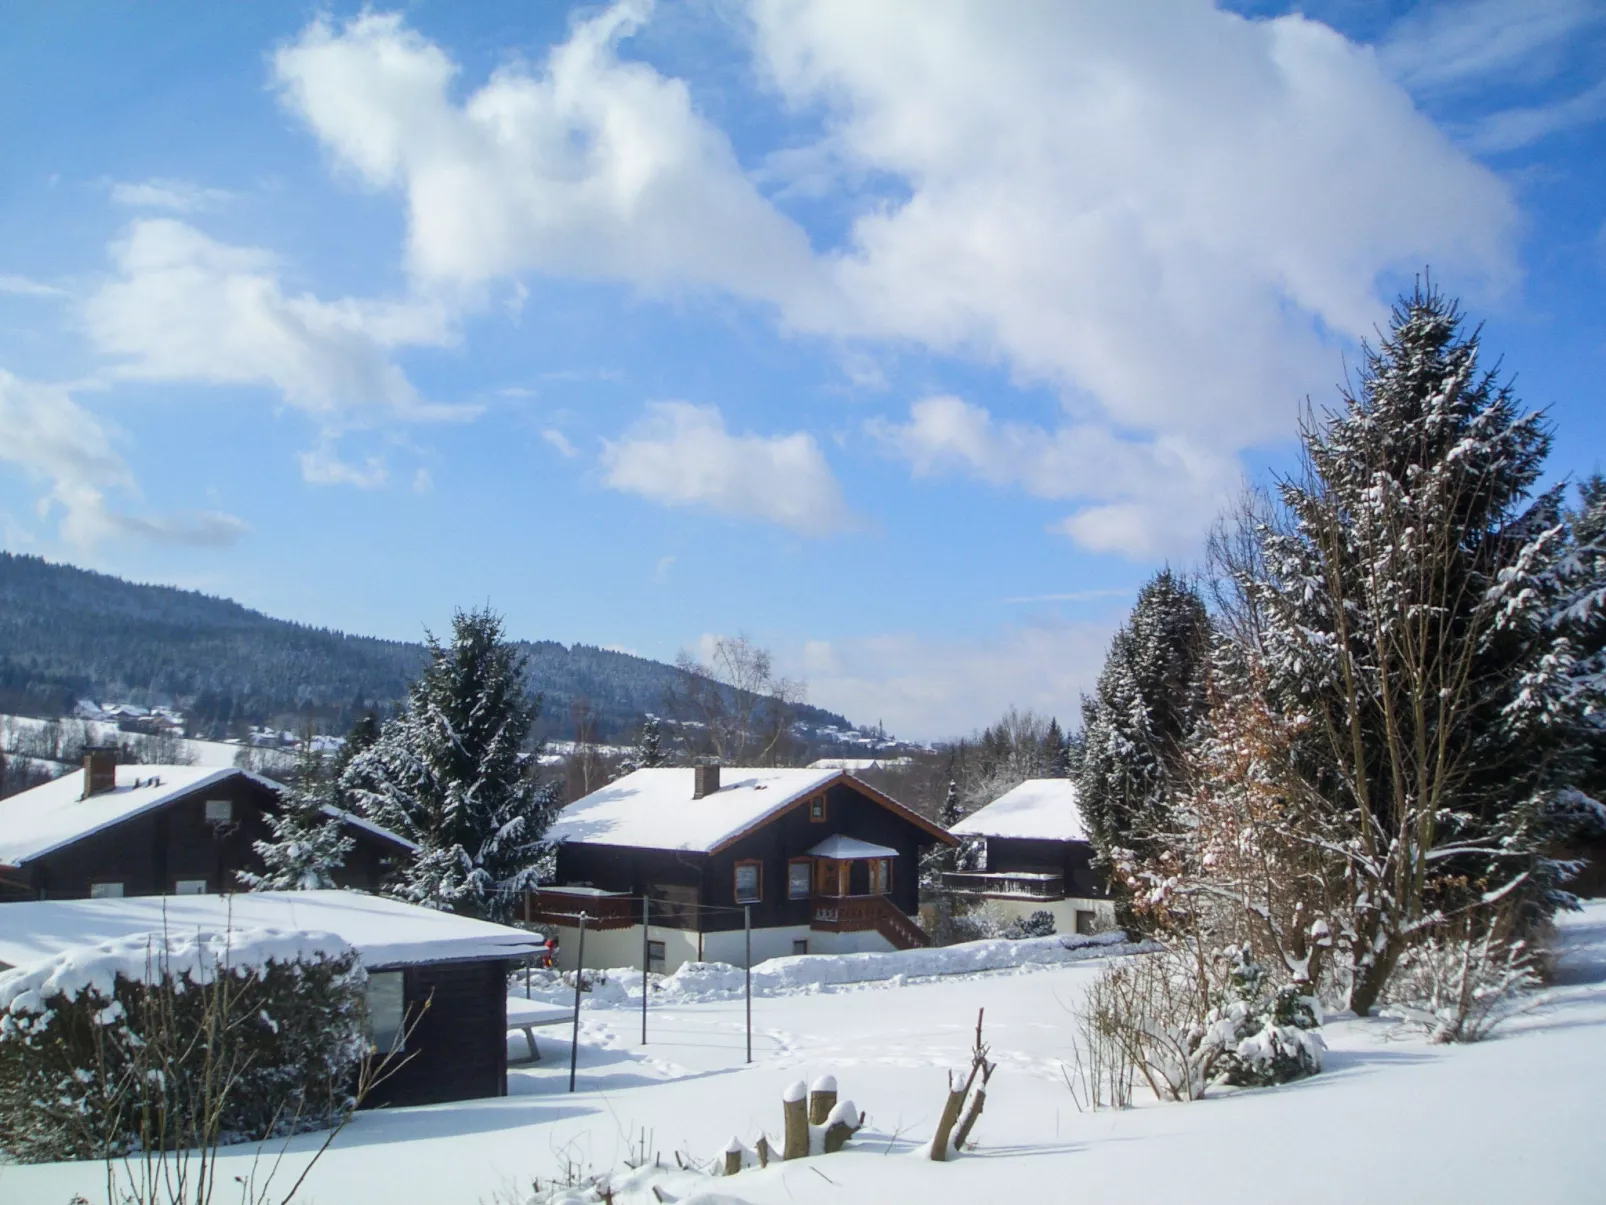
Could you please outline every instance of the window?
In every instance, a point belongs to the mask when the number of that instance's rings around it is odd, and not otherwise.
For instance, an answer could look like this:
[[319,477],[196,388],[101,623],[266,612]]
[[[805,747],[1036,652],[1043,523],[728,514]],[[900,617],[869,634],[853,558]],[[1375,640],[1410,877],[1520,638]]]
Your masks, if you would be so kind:
[[368,1037],[371,1050],[381,1053],[405,1050],[405,1006],[404,975],[402,971],[369,972],[365,992]]
[[174,894],[179,895],[200,895],[207,894],[208,881],[204,878],[195,878],[191,879],[176,879]]
[[698,928],[699,908],[699,896],[698,887],[679,884],[651,883],[648,888],[648,893],[651,898],[651,920],[656,927],[674,927],[694,929]]
[[1088,910],[1077,910],[1075,914],[1075,932],[1080,935],[1092,935],[1095,931],[1096,913]]
[[124,884],[120,881],[114,882],[95,882],[90,885],[90,898],[94,899],[105,898],[122,898],[124,894]]
[[788,898],[793,899],[807,899],[811,893],[811,863],[807,860],[791,860],[788,865]]
[[869,860],[869,894],[888,894],[891,889],[891,860],[883,858]]
[[737,903],[749,903],[758,902],[762,895],[762,864],[757,861],[737,862],[734,869],[735,881],[735,899]]
[[210,799],[205,801],[204,810],[205,822],[213,824],[227,824],[232,823],[234,818],[233,801],[226,799]]
[[810,821],[816,823],[824,823],[827,818],[826,800],[823,795],[810,801],[809,807]]
[[661,973],[665,970],[666,956],[666,947],[664,941],[648,941],[648,971]]
[[792,954],[795,956],[808,955],[808,943],[807,939],[795,939],[792,943]]

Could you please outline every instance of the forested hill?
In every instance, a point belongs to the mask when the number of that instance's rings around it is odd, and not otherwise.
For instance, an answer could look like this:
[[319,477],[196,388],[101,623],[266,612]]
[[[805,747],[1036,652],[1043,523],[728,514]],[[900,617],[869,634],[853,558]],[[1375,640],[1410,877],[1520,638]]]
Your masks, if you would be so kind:
[[[343,731],[362,707],[395,703],[425,661],[423,645],[356,636],[268,617],[228,600],[170,587],[143,585],[29,556],[0,553],[0,712],[61,713],[79,698],[181,707],[196,735],[221,736],[246,724],[291,723],[309,715],[329,731]],[[532,687],[545,695],[546,735],[556,739],[571,738],[570,703],[585,698],[598,713],[597,740],[630,732],[644,713],[661,711],[666,691],[681,672],[661,662],[594,647],[539,641],[524,644]],[[798,717],[811,725],[848,727],[845,718],[805,706]]]

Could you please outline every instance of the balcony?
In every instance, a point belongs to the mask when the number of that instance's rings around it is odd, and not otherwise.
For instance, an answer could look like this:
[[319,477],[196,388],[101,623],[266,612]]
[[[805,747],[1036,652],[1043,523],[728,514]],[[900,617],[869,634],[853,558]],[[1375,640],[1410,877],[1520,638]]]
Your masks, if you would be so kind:
[[860,896],[815,896],[812,901],[810,927],[819,931],[836,933],[878,931],[896,949],[920,948],[930,944],[929,938],[921,928],[885,896],[877,894]]
[[1054,900],[1066,898],[1064,875],[1059,873],[1013,872],[945,872],[942,877],[944,887],[958,894],[1025,899]]
[[609,892],[594,888],[543,886],[527,894],[525,920],[567,927],[577,927],[580,913],[586,914],[587,929],[594,930],[629,928],[640,921],[640,908],[636,898],[628,893]]

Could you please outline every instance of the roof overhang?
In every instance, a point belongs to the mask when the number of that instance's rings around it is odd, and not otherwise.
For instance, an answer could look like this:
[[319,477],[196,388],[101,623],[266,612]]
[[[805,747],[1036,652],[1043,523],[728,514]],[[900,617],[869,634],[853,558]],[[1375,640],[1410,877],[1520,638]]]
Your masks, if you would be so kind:
[[789,804],[767,815],[730,836],[707,851],[710,855],[720,853],[758,829],[793,811],[805,806],[837,785],[848,785],[854,790],[925,832],[936,842],[952,847],[958,846],[961,842],[940,826],[883,793],[846,771],[841,771],[812,790],[807,791]]

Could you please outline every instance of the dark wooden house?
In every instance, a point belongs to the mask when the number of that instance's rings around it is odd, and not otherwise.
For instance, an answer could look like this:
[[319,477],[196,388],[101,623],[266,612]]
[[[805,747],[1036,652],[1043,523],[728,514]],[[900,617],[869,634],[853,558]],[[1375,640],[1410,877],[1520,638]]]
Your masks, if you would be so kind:
[[639,770],[568,805],[548,834],[557,843],[556,886],[539,890],[530,901],[530,918],[560,927],[560,962],[575,965],[580,912],[587,916],[586,965],[639,965],[644,947],[653,970],[671,971],[687,961],[743,962],[749,917],[753,961],[791,954],[910,948],[928,941],[917,923],[919,854],[929,845],[956,843],[944,829],[841,770],[706,767]]
[[1054,915],[1057,932],[1089,933],[1114,926],[1114,909],[1105,880],[1092,867],[1093,851],[1078,809],[1075,784],[1067,779],[1030,779],[953,825],[952,834],[977,843],[980,863],[974,870],[944,874],[944,887],[954,894],[984,907],[1000,920],[1023,919],[1040,910]]
[[[0,900],[202,894],[235,889],[239,870],[259,872],[263,866],[253,844],[271,836],[265,817],[279,809],[283,788],[270,780],[237,768],[117,765],[113,751],[91,751],[85,755],[85,768],[0,801]],[[413,856],[411,843],[358,817],[332,812],[341,819],[354,843],[336,885],[373,892],[394,863]]]
[[0,968],[28,965],[74,948],[153,933],[244,932],[259,929],[333,933],[355,949],[366,970],[370,1044],[378,1051],[398,1050],[408,1058],[367,1102],[368,1106],[407,1105],[505,1095],[507,1088],[507,975],[539,947],[540,937],[525,931],[416,906],[388,898],[334,890],[189,896],[32,901],[0,906]]

